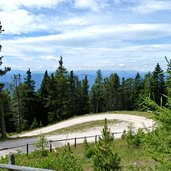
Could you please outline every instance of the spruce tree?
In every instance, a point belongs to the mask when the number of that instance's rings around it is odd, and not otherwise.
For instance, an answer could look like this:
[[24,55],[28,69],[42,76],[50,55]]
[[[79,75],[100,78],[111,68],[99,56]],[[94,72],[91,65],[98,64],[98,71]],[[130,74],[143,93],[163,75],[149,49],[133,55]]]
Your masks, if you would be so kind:
[[[3,102],[5,97],[4,97],[5,95],[3,91],[4,84],[0,83],[0,125],[2,137],[5,138],[6,136],[6,131],[5,120],[4,115]],[[8,67],[3,68],[5,69],[0,69],[0,76],[1,76],[5,75],[9,70],[10,72],[10,68]],[[2,26],[0,21],[0,33],[1,33],[5,30],[2,30]],[[2,65],[2,58],[4,57],[0,57],[0,65]],[[2,47],[0,44],[0,50],[1,52],[1,47]]]
[[91,97],[91,103],[92,105],[91,104],[92,112],[94,113],[98,113],[103,111],[104,109],[104,95],[103,80],[101,72],[101,70],[98,70],[96,74],[96,78],[94,83],[91,89],[90,95]]
[[118,108],[118,100],[120,85],[120,80],[119,76],[115,73],[114,74],[112,73],[109,78],[105,78],[104,81],[105,97],[105,105],[109,106],[105,108],[108,108],[106,109],[110,111],[113,110],[117,110]]
[[125,91],[125,110],[133,110],[134,108],[134,99],[133,101],[134,95],[133,96],[134,88],[133,90],[134,86],[134,79],[133,78],[130,78],[126,79],[124,83]]
[[58,96],[58,98],[56,102],[58,105],[58,109],[57,114],[60,120],[67,118],[68,118],[67,106],[68,104],[67,94],[68,82],[68,73],[66,69],[63,64],[63,59],[61,55],[59,62],[59,66],[56,72],[55,73],[55,80],[57,84],[57,89],[56,89]]
[[164,104],[165,106],[166,101],[165,97],[162,95],[166,94],[166,88],[165,84],[163,71],[160,66],[158,62],[155,68],[155,69],[152,74],[151,87],[151,96],[155,102],[159,105],[161,105],[161,101],[163,106]]
[[23,125],[24,129],[27,129],[31,127],[31,125],[36,117],[37,102],[34,87],[35,89],[35,82],[36,81],[32,80],[32,75],[30,70],[29,68],[26,72],[26,77],[23,79],[25,80],[21,88],[22,88],[23,108],[24,108],[23,115],[24,122]]
[[57,84],[57,82],[56,82],[54,74],[52,73],[50,77],[49,84],[49,93],[46,106],[47,107],[49,111],[48,112],[48,122],[51,123],[61,120],[60,119],[58,112],[59,105],[58,102],[59,98],[58,100]]
[[99,140],[96,146],[95,153],[93,160],[94,164],[94,170],[99,171],[111,171],[109,170],[117,171],[121,170],[121,164],[120,166],[121,159],[118,155],[118,154],[113,151],[114,149],[114,140],[109,129],[107,125],[107,119],[105,119],[105,122],[104,127],[102,131],[102,137],[99,137]]
[[42,124],[44,126],[48,124],[48,115],[49,109],[47,105],[48,101],[48,99],[50,92],[50,75],[49,77],[48,73],[46,69],[44,76],[44,77],[41,84],[40,88],[37,93],[38,99],[39,113],[38,111],[37,118],[38,122]]
[[68,106],[67,111],[68,109],[68,115],[69,113],[68,117],[71,117],[77,114],[78,108],[77,104],[79,100],[78,101],[77,94],[77,90],[76,83],[78,78],[75,76],[73,71],[70,71],[70,73],[68,77],[68,90],[67,88],[68,94],[67,92],[68,100]]
[[152,78],[152,73],[151,72],[147,72],[149,73],[145,74],[143,82],[143,95],[148,96],[151,94],[151,84],[152,80],[151,82]]
[[171,59],[169,60],[166,56],[165,58],[167,62],[167,73],[168,75],[166,80],[167,94],[168,97],[171,97]]
[[68,97],[67,93],[68,89],[68,73],[66,69],[63,65],[63,59],[64,58],[60,57],[59,64],[59,66],[55,73],[51,75],[50,88],[50,93],[48,99],[47,105],[49,108],[49,114],[48,118],[50,122],[60,121],[60,120],[68,118],[69,113],[68,112]]
[[88,114],[90,109],[89,96],[89,88],[88,79],[86,75],[85,77],[82,81],[81,90],[81,94],[82,98],[81,103],[81,110],[82,110],[81,114]]
[[12,112],[11,110],[13,121],[15,125],[17,132],[21,132],[22,130],[21,126],[22,124],[23,119],[22,112],[23,108],[22,110],[22,106],[21,91],[22,93],[21,88],[21,78],[20,74],[16,75],[14,74],[12,86],[13,94],[11,98],[11,104]]
[[135,79],[134,78],[133,92],[133,108],[136,109],[139,107],[139,96],[142,91],[143,87],[143,84],[142,79],[139,73],[137,73]]

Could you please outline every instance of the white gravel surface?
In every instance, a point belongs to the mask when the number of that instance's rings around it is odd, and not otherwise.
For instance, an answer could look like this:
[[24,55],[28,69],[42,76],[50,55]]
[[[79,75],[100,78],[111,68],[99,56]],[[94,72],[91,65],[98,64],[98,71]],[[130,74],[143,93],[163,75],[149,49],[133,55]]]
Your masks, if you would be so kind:
[[[109,120],[114,120],[114,119],[128,122],[132,123],[135,128],[149,127],[153,125],[153,121],[144,117],[140,116],[131,115],[123,114],[95,114],[93,115],[86,115],[81,117],[77,117],[69,120],[54,124],[50,126],[45,127],[37,130],[31,131],[28,133],[26,133],[18,135],[18,137],[26,137],[33,136],[41,134],[47,133],[60,129],[75,125],[75,124],[79,124],[87,122],[99,120],[103,120],[106,118]],[[118,125],[115,131],[122,130],[124,129],[120,128],[124,125]],[[100,132],[96,131],[97,134]]]
[[[80,117],[78,117],[57,123],[53,125],[49,126],[23,134],[17,135],[18,139],[9,140],[0,142],[0,156],[4,156],[5,155],[10,153],[8,152],[15,152],[19,150],[20,151],[25,152],[26,150],[26,144],[32,144],[37,142],[39,138],[33,137],[29,137],[31,136],[35,136],[41,134],[48,133],[56,130],[83,123],[93,121],[99,120],[103,120],[106,118],[109,120],[120,120],[121,122],[115,124],[109,125],[111,132],[122,132],[126,129],[127,129],[130,124],[136,129],[145,127],[148,128],[152,127],[154,123],[154,121],[141,116],[130,115],[126,114],[95,114],[93,115],[87,115]],[[56,135],[48,135],[46,136],[48,140],[52,140],[52,141],[69,138],[80,137],[92,136],[99,135],[101,134],[102,127],[95,127],[88,129],[70,133],[66,134]],[[52,143],[53,147],[57,147],[65,145],[68,142],[64,141],[59,141],[61,142],[54,142]],[[123,133],[114,134],[115,139],[116,138],[120,138],[122,134]],[[92,142],[96,140],[95,139],[94,137],[90,138],[87,138],[88,142]],[[80,139],[76,141],[78,142],[76,143],[82,143],[84,139]],[[30,146],[29,150],[32,151],[35,149],[34,146]],[[8,149],[16,146],[24,146],[18,148],[12,149]],[[69,140],[70,144],[74,144],[74,140]]]

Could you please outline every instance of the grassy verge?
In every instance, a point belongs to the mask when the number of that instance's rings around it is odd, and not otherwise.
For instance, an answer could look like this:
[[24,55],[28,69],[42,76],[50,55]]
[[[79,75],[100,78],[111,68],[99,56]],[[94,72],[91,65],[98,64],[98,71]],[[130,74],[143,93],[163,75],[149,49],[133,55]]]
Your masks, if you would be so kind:
[[[98,114],[116,114],[114,113],[119,114],[127,114],[132,115],[143,116],[148,118],[152,118],[153,116],[153,114],[148,112],[136,111],[113,111],[109,112],[101,113],[96,113],[96,116]],[[67,133],[69,130],[69,132],[73,132],[74,129],[75,129],[79,130],[80,128],[79,129],[80,124],[78,127],[78,125],[74,128],[74,126],[69,128],[70,129],[65,128],[58,131],[58,130],[53,132],[52,134],[57,133]],[[16,136],[20,134],[15,133],[17,134],[13,133],[10,133],[9,136]],[[89,127],[90,129],[90,126],[86,125],[83,125],[82,129],[86,129],[87,126],[87,128]],[[82,117],[80,116],[77,116],[67,119],[70,120],[72,119]],[[22,133],[22,134],[25,133],[31,132],[29,131],[25,131],[23,132]],[[90,116],[95,115],[95,114],[86,114]],[[42,129],[40,128],[35,128],[37,129],[33,129],[35,130]],[[58,123],[66,122],[65,121],[65,120],[62,121]],[[98,126],[98,122],[97,125],[95,126]],[[48,127],[46,126],[47,127],[42,127],[44,128]],[[48,126],[50,126],[49,124]],[[91,126],[91,123],[90,124]]]
[[[127,143],[123,140],[119,139],[121,140],[115,140],[115,144],[114,149],[119,155],[121,158],[122,171],[131,171],[130,167],[133,166],[138,166],[139,170],[147,170],[151,167],[154,167],[155,163],[146,153],[144,149],[138,148],[128,147]],[[59,153],[61,149],[57,149],[57,153],[51,152],[53,153],[48,153],[47,156],[43,157],[37,152],[32,153],[27,156],[24,154],[20,154],[16,155],[16,165],[26,166],[42,168],[47,168],[51,169],[51,164],[50,166],[51,161],[55,159],[55,156]],[[82,164],[85,171],[89,171],[93,170],[93,163],[92,159],[89,159],[85,158],[84,153],[84,144],[79,144],[76,148],[72,146],[71,147],[73,154],[81,163]],[[0,159],[0,163],[8,163],[8,158],[5,159],[1,160]]]
[[126,114],[139,116],[143,116],[149,118],[153,117],[154,115],[154,114],[150,112],[136,111],[113,111],[108,113],[112,113],[116,114],[114,113],[121,114]]
[[[65,128],[59,129],[55,131],[48,133],[48,135],[50,134],[54,135],[52,134],[65,134],[69,132],[69,133],[73,132],[82,131],[92,128],[91,129],[94,127],[103,127],[104,125],[104,120],[98,120],[100,121],[95,121],[87,122],[79,124],[76,124],[72,126]],[[117,120],[108,120],[108,126],[122,122],[123,121]]]

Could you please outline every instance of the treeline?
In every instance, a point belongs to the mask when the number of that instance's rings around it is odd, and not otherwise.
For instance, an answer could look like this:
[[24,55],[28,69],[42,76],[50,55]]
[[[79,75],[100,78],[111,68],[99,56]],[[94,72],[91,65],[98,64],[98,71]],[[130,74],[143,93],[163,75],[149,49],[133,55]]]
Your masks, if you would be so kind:
[[59,61],[59,65],[56,71],[50,75],[46,70],[40,87],[38,91],[35,91],[35,82],[32,78],[30,69],[26,72],[26,76],[23,83],[21,80],[20,75],[14,75],[12,87],[13,89],[13,96],[6,96],[5,109],[5,113],[6,127],[8,132],[16,131],[20,132],[26,130],[48,125],[48,124],[53,123],[78,115],[82,115],[90,113],[96,113],[117,110],[135,110],[139,109],[140,100],[139,96],[144,95],[149,96],[158,104],[162,103],[162,105],[166,105],[166,100],[163,94],[167,94],[167,89],[168,81],[164,78],[164,74],[159,64],[157,64],[153,72],[146,74],[143,79],[138,72],[135,78],[121,78],[115,73],[113,73],[108,77],[104,79],[100,70],[97,71],[95,82],[91,88],[86,75],[82,81],[75,75],[73,71],[68,72],[64,66],[62,56]]

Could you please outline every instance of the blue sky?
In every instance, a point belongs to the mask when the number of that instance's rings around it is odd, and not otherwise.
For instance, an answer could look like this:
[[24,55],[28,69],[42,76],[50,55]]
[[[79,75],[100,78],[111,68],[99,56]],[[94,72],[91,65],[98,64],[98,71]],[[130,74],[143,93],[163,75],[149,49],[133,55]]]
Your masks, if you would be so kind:
[[9,66],[13,69],[26,70],[29,68],[33,71],[54,71],[58,66],[58,61],[61,54],[64,59],[64,65],[69,70],[95,70],[99,69],[106,70],[124,70],[153,71],[156,63],[160,63],[162,69],[166,70],[166,65],[165,56],[171,59],[171,0],[0,0],[0,20],[5,31],[0,37],[1,43],[3,47],[1,54],[5,56],[3,60],[3,66]]

